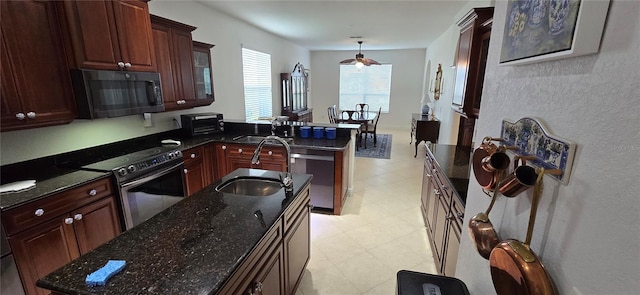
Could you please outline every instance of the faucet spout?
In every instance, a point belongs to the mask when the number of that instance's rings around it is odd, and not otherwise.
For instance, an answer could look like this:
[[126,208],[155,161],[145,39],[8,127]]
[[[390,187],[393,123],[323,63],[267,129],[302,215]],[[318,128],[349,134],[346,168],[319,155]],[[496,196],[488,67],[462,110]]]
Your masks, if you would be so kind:
[[259,162],[260,153],[265,143],[270,140],[278,142],[284,146],[286,153],[286,172],[284,178],[282,178],[282,182],[285,188],[285,192],[289,193],[293,191],[293,181],[291,171],[291,149],[289,145],[286,141],[279,137],[274,135],[270,135],[260,141],[251,159],[251,164],[258,164]]

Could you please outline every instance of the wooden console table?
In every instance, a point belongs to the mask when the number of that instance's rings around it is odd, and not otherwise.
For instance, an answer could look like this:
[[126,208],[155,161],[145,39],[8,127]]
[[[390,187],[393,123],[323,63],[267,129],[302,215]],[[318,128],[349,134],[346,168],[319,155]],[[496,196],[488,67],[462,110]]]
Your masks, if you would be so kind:
[[415,138],[415,152],[414,157],[418,156],[417,155],[417,151],[418,145],[421,141],[428,141],[435,144],[438,140],[439,135],[440,123],[435,117],[431,116],[424,116],[417,113],[412,113],[411,134],[411,138],[410,145]]

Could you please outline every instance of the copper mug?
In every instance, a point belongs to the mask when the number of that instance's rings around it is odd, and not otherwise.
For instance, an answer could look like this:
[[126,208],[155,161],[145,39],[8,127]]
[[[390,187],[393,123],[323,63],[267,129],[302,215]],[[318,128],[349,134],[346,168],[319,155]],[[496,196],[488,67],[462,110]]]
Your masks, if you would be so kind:
[[[512,198],[534,186],[538,175],[536,172],[536,169],[530,166],[526,165],[526,159],[536,159],[533,156],[523,157],[516,156],[514,160],[514,170],[511,174],[501,181],[499,188],[499,190],[504,196]],[[522,165],[518,166],[519,160],[522,160]]]

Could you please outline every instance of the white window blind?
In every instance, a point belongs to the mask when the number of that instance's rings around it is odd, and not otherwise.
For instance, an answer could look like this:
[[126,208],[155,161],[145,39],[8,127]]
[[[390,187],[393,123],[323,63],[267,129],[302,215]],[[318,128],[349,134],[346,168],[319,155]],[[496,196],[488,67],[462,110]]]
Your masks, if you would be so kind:
[[271,71],[271,62],[269,54],[264,53],[248,49],[242,47],[243,74],[245,102],[245,110],[246,120],[255,120],[261,117],[272,116],[272,94]]
[[358,69],[353,65],[340,65],[339,109],[344,110],[354,110],[357,103],[365,103],[369,104],[369,111],[377,111],[382,106],[382,112],[389,112],[389,108],[392,68],[389,63],[384,65],[378,65],[366,66]]

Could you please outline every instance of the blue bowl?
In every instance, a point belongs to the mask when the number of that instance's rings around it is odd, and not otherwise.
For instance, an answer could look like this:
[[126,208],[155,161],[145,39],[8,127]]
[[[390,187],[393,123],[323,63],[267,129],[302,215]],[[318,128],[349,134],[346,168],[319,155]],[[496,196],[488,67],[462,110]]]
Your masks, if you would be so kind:
[[332,127],[327,127],[326,129],[325,127],[326,138],[329,139],[335,139],[336,137],[336,128]]
[[313,127],[313,135],[315,139],[322,139],[324,136],[324,128],[322,127]]
[[300,129],[300,137],[303,138],[309,138],[311,135],[311,127],[309,126],[301,126]]

